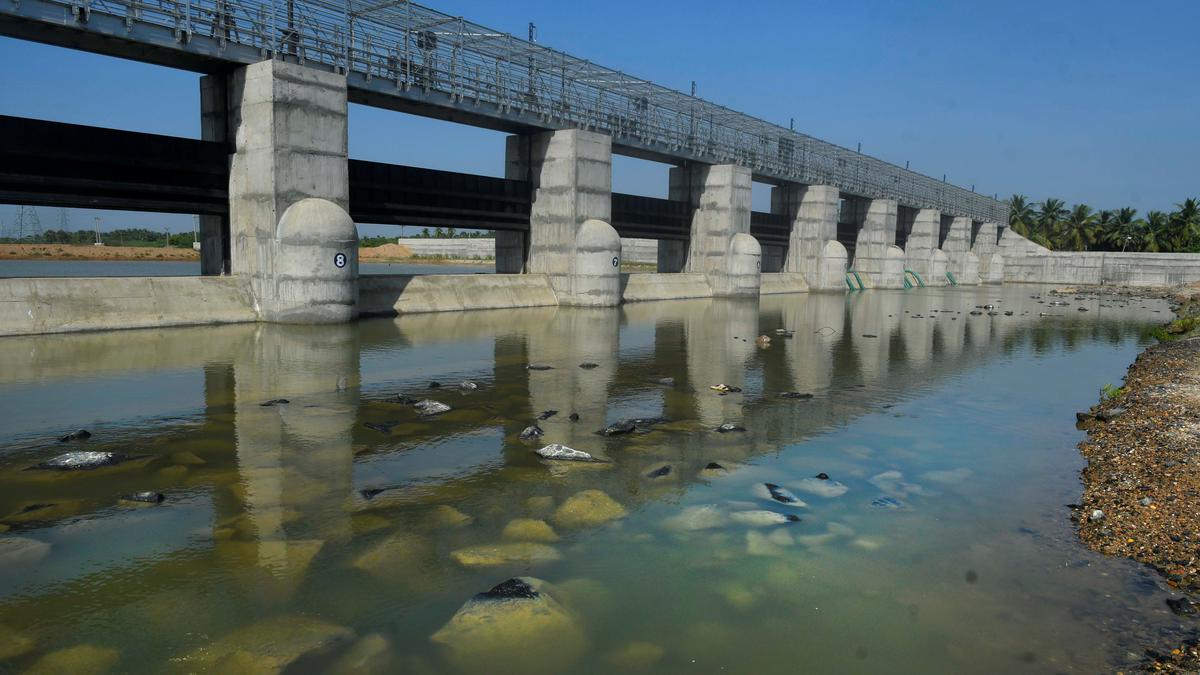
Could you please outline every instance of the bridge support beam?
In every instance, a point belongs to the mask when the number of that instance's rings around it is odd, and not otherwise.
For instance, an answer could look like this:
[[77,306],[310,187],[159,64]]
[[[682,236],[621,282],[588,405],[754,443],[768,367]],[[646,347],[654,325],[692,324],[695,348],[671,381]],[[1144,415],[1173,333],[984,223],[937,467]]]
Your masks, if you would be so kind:
[[[225,74],[201,76],[200,81],[201,139],[229,143],[229,108],[228,93],[229,77]],[[228,216],[201,215],[199,219],[201,274],[205,276],[220,276],[230,274],[230,233]]]
[[528,244],[509,234],[497,240],[497,272],[511,272],[517,269],[517,256],[522,256],[522,271],[547,275],[560,304],[587,306],[614,306],[620,303],[619,274],[620,238],[611,226],[611,136],[573,128],[527,136],[509,136],[506,146],[506,178],[530,181],[533,190]]
[[950,219],[948,231],[942,242],[942,248],[948,259],[948,271],[953,274],[959,285],[979,285],[979,267],[978,258],[971,252],[972,222],[969,217],[955,216]]
[[866,203],[857,237],[853,267],[861,276],[866,276],[874,288],[903,288],[904,264],[904,252],[895,245],[896,237],[898,203],[894,200],[886,199],[869,199]]
[[353,320],[357,315],[357,234],[347,211],[349,196],[347,158],[347,90],[344,76],[281,61],[268,60],[240,68],[231,75],[229,89],[229,121],[235,146],[230,171],[231,273],[249,278],[251,290],[262,321],[291,323],[335,323]]
[[[689,164],[670,169],[669,199],[689,202],[692,210],[691,229],[682,271],[705,274],[716,297],[758,296],[761,283],[761,247],[749,232],[751,212],[751,172],[749,168],[735,165],[707,165]],[[667,252],[668,263],[678,263],[679,247]],[[664,261],[664,246],[660,242],[660,271]]]
[[905,244],[905,260],[906,268],[916,272],[927,286],[944,286],[949,283],[945,275],[944,263],[939,271],[934,259],[937,248],[941,217],[941,213],[934,209],[919,209],[916,213],[911,231]]
[[791,221],[789,244],[783,272],[803,274],[811,291],[845,291],[846,250],[837,240],[837,225],[839,213],[839,190],[833,186],[817,185],[786,184],[771,189],[771,212],[786,214]]

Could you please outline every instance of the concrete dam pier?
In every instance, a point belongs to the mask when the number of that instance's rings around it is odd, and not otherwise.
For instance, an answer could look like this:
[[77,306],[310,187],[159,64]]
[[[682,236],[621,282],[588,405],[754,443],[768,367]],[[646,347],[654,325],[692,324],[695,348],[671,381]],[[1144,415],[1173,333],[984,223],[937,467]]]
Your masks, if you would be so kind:
[[[200,71],[201,140],[0,116],[0,158],[15,170],[0,179],[0,191],[15,203],[200,214],[202,277],[176,279],[0,279],[0,334],[232,322],[338,323],[369,315],[551,305],[603,307],[644,300],[998,283],[1004,280],[1007,207],[996,200],[651,83],[406,2],[375,6],[353,2],[331,24],[350,26],[337,44],[328,42],[327,26],[278,26],[256,2],[178,3],[171,18],[142,8],[117,11],[120,0],[86,9],[56,0],[32,0],[0,7],[0,34]],[[502,179],[350,159],[346,108],[351,101],[508,132]],[[496,275],[358,276],[356,223],[446,226],[495,230]],[[612,159],[614,152],[670,164],[667,199],[613,193]],[[621,273],[622,237],[657,240],[656,272]],[[750,198],[754,181],[771,185],[770,212],[754,212]],[[191,18],[192,33],[178,32],[179,13]],[[462,65],[466,54],[487,67]]]

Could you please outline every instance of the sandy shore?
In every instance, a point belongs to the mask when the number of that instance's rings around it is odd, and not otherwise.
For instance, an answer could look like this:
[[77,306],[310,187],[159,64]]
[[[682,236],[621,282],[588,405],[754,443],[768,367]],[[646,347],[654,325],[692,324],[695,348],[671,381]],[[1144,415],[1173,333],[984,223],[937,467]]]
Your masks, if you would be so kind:
[[[1080,538],[1089,548],[1108,555],[1126,557],[1147,564],[1165,577],[1167,585],[1181,592],[1167,604],[1171,610],[1190,621],[1200,614],[1200,607],[1192,604],[1191,596],[1200,591],[1200,435],[1200,336],[1193,336],[1192,323],[1185,320],[1196,313],[1200,292],[1193,288],[1180,291],[1171,299],[1180,319],[1168,325],[1162,341],[1147,348],[1128,369],[1123,388],[1080,416],[1079,425],[1089,436],[1078,448],[1089,463],[1082,473],[1084,494],[1072,517],[1078,524]],[[1148,648],[1144,670],[1151,672],[1197,672],[1200,668],[1200,644],[1191,640],[1166,650]]]

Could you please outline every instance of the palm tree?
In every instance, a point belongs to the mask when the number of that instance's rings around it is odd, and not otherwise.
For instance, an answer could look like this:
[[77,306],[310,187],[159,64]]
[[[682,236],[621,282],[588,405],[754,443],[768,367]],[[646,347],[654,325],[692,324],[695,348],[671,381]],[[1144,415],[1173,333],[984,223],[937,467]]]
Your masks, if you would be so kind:
[[1014,194],[1009,201],[1009,227],[1018,234],[1029,238],[1031,227],[1035,221],[1035,212],[1032,206],[1024,195]]
[[1032,239],[1048,247],[1056,239],[1060,224],[1068,213],[1061,199],[1047,198],[1039,207]]
[[1096,228],[1096,216],[1092,211],[1090,207],[1084,204],[1076,204],[1062,223],[1058,239],[1061,248],[1078,251],[1086,251],[1095,240]]
[[1099,232],[1104,242],[1111,250],[1118,251],[1132,250],[1131,251],[1141,250],[1144,223],[1137,219],[1137,210],[1129,207],[1123,207],[1114,213],[1110,224]]
[[1169,223],[1167,215],[1160,211],[1149,211],[1143,225],[1143,250],[1150,252],[1165,252],[1170,251],[1169,234]]
[[1175,251],[1182,251],[1189,250],[1200,243],[1200,203],[1195,199],[1188,199],[1177,205],[1178,210],[1170,214],[1168,218],[1171,242]]

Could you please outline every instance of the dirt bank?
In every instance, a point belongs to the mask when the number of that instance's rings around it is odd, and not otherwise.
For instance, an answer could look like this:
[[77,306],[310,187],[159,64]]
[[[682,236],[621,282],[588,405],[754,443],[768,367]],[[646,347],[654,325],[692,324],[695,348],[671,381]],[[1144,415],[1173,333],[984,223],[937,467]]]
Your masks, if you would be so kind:
[[199,260],[199,252],[189,248],[184,248],[72,245],[48,244],[0,244],[0,260],[35,260],[52,259],[59,260],[154,261],[190,261]]
[[[1080,538],[1089,548],[1108,555],[1128,557],[1151,566],[1165,577],[1167,585],[1182,592],[1168,606],[1188,622],[1200,617],[1190,598],[1200,591],[1200,336],[1193,336],[1196,321],[1190,319],[1196,312],[1200,291],[1189,287],[1170,296],[1179,318],[1158,332],[1161,341],[1148,347],[1129,368],[1123,387],[1086,413],[1080,413],[1079,424],[1089,435],[1078,447],[1089,463],[1083,472],[1084,494],[1072,517],[1078,523]],[[1200,646],[1194,639],[1168,650],[1147,649],[1147,672],[1195,672],[1200,669]]]

